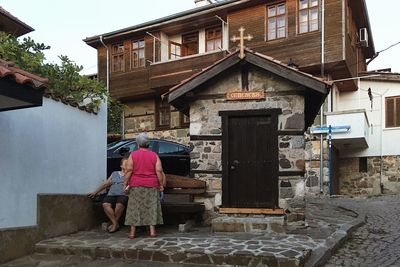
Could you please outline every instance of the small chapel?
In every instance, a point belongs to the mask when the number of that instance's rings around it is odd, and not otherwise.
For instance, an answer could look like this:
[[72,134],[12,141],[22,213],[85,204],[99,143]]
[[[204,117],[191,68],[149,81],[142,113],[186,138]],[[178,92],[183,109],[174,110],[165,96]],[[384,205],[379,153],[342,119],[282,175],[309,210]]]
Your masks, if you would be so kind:
[[236,227],[224,227],[224,222],[241,218],[263,218],[261,222],[268,222],[271,217],[276,221],[276,216],[284,219],[288,213],[295,214],[304,219],[305,163],[305,132],[312,124],[329,91],[331,84],[266,56],[244,48],[242,35],[240,49],[234,52],[174,87],[166,95],[169,103],[190,117],[190,144],[193,149],[191,156],[191,170],[194,177],[206,181],[208,190],[206,196],[196,199],[206,205],[205,223],[211,223],[215,231],[233,231],[254,232],[256,223],[250,224],[243,223]]

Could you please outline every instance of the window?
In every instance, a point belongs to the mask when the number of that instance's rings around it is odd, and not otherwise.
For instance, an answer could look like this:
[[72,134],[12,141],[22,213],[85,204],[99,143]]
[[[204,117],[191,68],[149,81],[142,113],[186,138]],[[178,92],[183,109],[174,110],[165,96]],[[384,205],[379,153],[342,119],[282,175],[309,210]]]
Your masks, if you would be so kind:
[[181,57],[181,44],[174,42],[170,41],[169,44],[169,59],[177,59]]
[[359,172],[368,172],[368,162],[367,157],[360,157],[359,160]]
[[121,42],[121,44],[116,44],[112,46],[112,72],[124,71],[124,46]]
[[217,50],[222,48],[222,31],[221,27],[217,27],[219,28],[210,29],[206,30],[206,52],[211,51]]
[[131,69],[145,66],[145,46],[144,39],[140,39],[142,40],[138,40],[132,41],[131,61]]
[[180,112],[180,122],[181,126],[188,126],[190,123],[190,117],[185,115],[184,113]]
[[304,33],[308,32],[317,31],[319,28],[319,0],[299,0],[299,33]]
[[197,33],[193,33],[187,34],[182,36],[182,56],[187,56],[191,55],[198,54],[198,33],[196,32]]
[[400,96],[396,96],[392,97],[387,97],[385,100],[386,105],[385,106],[386,128],[400,127]]
[[171,109],[169,103],[168,105],[167,99],[163,99],[165,100],[160,100],[157,107],[157,126],[160,127],[165,128],[170,126]]
[[280,3],[282,4],[272,5],[267,7],[267,40],[272,40],[286,37],[286,4],[284,3]]
[[166,142],[160,142],[159,145],[159,153],[160,155],[173,154],[183,154],[185,151],[184,147],[174,144]]

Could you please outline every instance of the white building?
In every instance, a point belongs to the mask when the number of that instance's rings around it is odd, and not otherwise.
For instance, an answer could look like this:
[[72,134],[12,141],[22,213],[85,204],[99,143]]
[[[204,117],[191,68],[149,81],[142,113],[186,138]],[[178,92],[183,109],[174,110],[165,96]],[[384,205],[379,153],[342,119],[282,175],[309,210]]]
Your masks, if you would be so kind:
[[334,93],[328,104],[334,111],[327,113],[327,125],[337,126],[342,125],[350,125],[350,131],[346,133],[338,133],[333,135],[333,146],[338,158],[333,169],[333,184],[337,183],[340,189],[334,193],[347,194],[367,194],[400,193],[400,145],[398,141],[400,137],[400,74],[384,72],[368,72],[361,75],[358,91]]

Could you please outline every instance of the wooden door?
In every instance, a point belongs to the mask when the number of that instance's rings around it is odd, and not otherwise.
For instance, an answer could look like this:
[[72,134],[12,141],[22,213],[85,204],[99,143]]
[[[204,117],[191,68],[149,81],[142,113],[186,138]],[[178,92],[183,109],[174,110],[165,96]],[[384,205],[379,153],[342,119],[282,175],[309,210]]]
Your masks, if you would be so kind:
[[277,132],[278,118],[278,113],[276,109],[270,110],[260,110],[233,112],[221,112],[226,116],[223,116],[223,192],[222,200],[224,207],[241,208],[278,208],[278,173],[279,169],[278,162],[278,136]]

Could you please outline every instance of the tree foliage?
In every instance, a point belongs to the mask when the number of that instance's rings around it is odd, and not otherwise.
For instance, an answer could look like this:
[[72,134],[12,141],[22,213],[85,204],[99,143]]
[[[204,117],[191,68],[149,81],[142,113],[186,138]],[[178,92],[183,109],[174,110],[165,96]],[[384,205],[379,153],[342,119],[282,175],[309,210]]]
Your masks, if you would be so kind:
[[121,134],[122,127],[121,122],[123,107],[122,103],[117,100],[110,98],[109,97],[108,106],[108,121],[107,130],[108,134]]
[[14,62],[20,68],[32,73],[49,79],[48,92],[56,96],[94,109],[99,108],[101,102],[105,100],[107,95],[107,91],[105,85],[101,82],[79,74],[83,67],[76,64],[66,56],[59,56],[62,64],[48,63],[45,62],[45,58],[44,51],[51,48],[42,43],[37,43],[29,37],[23,38],[21,42],[15,37],[0,31],[0,59]]

